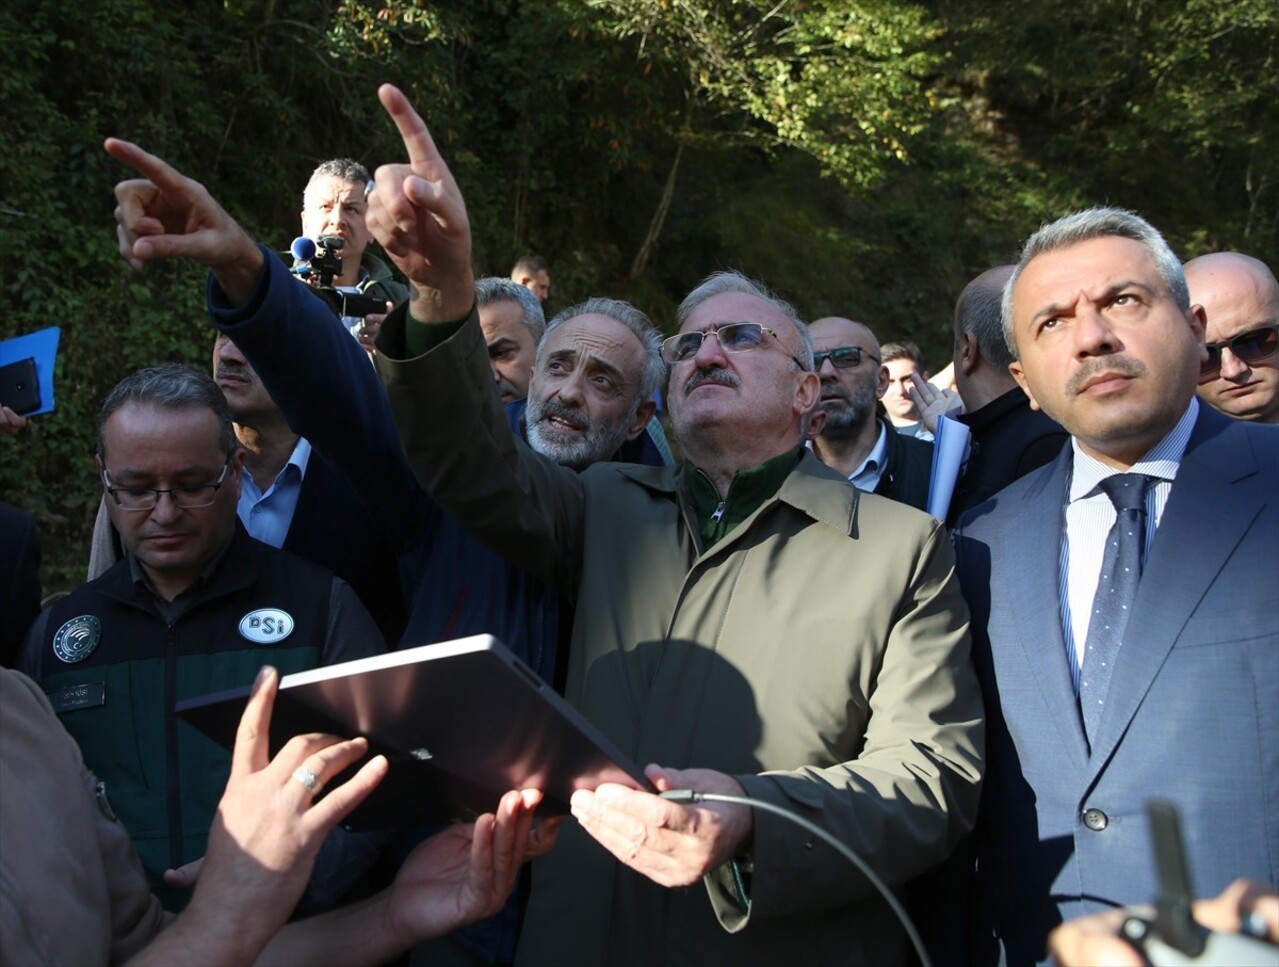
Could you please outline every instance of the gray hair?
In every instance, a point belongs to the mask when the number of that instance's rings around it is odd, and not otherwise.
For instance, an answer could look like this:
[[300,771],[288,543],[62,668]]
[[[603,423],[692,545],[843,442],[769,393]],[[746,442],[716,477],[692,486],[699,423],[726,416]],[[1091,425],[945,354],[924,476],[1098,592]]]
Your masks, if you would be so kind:
[[1026,241],[1015,269],[1004,288],[1001,309],[1004,337],[1012,357],[1018,359],[1012,315],[1012,291],[1027,264],[1036,256],[1099,238],[1114,236],[1131,239],[1148,249],[1171,298],[1183,312],[1188,312],[1190,303],[1188,290],[1181,263],[1160,233],[1147,221],[1131,211],[1113,207],[1095,207],[1067,215],[1050,224],[1045,224]]
[[1005,369],[1013,360],[1005,335],[1002,318],[1002,289],[982,284],[970,284],[962,292],[956,304],[955,318],[958,331],[973,334],[982,358],[998,369]]
[[228,404],[222,391],[209,375],[182,364],[167,363],[136,371],[123,379],[109,392],[102,405],[99,417],[97,447],[99,457],[106,462],[105,427],[110,417],[126,403],[171,410],[206,408],[213,412],[217,420],[219,449],[229,458],[238,448]]
[[[638,340],[643,349],[645,358],[636,405],[651,398],[666,379],[667,367],[661,355],[662,336],[644,312],[627,302],[603,297],[592,297],[578,304],[562,310],[545,325],[547,335],[560,325],[582,315],[603,315],[616,321],[630,331]],[[540,372],[544,343],[539,343],[537,367]]]
[[312,173],[308,181],[308,185],[319,177],[331,176],[345,182],[368,184],[372,179],[366,167],[351,158],[340,158],[323,161]]
[[523,324],[530,330],[535,345],[540,342],[546,329],[545,316],[540,301],[530,289],[509,279],[498,277],[486,277],[475,282],[475,290],[477,307],[483,307],[499,301],[513,301],[521,308]]
[[676,314],[677,329],[682,329],[691,313],[702,303],[715,296],[726,293],[735,292],[752,296],[770,304],[785,316],[792,324],[800,339],[798,359],[803,370],[814,371],[814,345],[806,325],[800,318],[792,305],[779,297],[763,284],[736,271],[722,271],[711,274],[688,294],[678,307]]

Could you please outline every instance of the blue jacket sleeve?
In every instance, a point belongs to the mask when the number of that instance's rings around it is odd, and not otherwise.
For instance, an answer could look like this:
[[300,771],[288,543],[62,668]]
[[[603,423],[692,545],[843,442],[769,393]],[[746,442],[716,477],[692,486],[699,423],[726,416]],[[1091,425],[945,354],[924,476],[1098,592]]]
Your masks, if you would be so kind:
[[207,291],[208,309],[213,326],[232,339],[254,368],[292,429],[329,457],[363,495],[369,495],[368,508],[386,540],[397,553],[405,550],[410,539],[420,539],[424,529],[432,528],[439,512],[417,483],[400,446],[384,389],[366,354],[321,300],[295,279],[271,250],[263,247],[264,264],[256,290],[245,306],[232,307],[211,275]]

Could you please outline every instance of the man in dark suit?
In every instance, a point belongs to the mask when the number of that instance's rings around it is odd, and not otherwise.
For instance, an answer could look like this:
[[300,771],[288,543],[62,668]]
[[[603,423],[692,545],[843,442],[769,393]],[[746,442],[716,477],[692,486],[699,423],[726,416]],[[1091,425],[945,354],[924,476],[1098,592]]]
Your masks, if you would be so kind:
[[1055,458],[1069,435],[1043,411],[1031,407],[1025,392],[1016,384],[1008,368],[1013,359],[1004,337],[1001,316],[1001,294],[1014,266],[1001,266],[985,271],[966,286],[955,305],[953,362],[956,386],[963,401],[964,413],[955,417],[971,430],[970,454],[955,488],[946,521],[953,527],[963,513],[983,502],[1015,480]]
[[872,331],[864,324],[840,317],[827,317],[813,321],[808,327],[816,349],[816,370],[821,380],[820,408],[825,418],[818,433],[812,437],[812,449],[822,462],[842,473],[853,485],[922,510],[927,510],[933,444],[898,432],[889,420],[876,416],[876,402],[884,395],[889,383],[888,369],[880,362],[880,344]]
[[[1032,236],[1004,293],[1003,322],[1013,355],[1012,373],[1033,402],[1071,432],[1072,442],[1053,463],[1021,479],[961,520],[956,536],[959,572],[973,616],[974,654],[987,705],[989,765],[977,834],[978,859],[973,918],[977,960],[1042,961],[1047,934],[1061,919],[1155,897],[1155,863],[1144,808],[1152,796],[1171,801],[1180,811],[1196,895],[1215,894],[1240,875],[1273,885],[1279,877],[1279,501],[1279,430],[1229,420],[1194,399],[1205,354],[1203,310],[1191,305],[1179,262],[1156,231],[1135,214],[1096,208],[1066,217]],[[1109,494],[1133,483],[1134,503]]]

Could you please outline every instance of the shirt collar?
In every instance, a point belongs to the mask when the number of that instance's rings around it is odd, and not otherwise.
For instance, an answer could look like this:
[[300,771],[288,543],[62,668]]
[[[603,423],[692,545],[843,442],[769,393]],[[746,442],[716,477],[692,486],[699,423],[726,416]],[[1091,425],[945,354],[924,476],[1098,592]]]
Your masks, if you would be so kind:
[[887,447],[887,431],[883,421],[876,419],[879,427],[879,433],[875,445],[867,456],[848,478],[851,482],[863,474],[871,470],[877,471],[883,469],[885,463]]
[[[1153,447],[1142,456],[1127,472],[1145,474],[1159,480],[1170,481],[1174,480],[1197,418],[1199,410],[1198,398],[1192,397],[1186,411],[1172,429]],[[1077,440],[1072,437],[1073,465],[1069,496],[1070,503],[1092,494],[1102,480],[1117,473],[1115,469],[1090,456],[1082,451]]]

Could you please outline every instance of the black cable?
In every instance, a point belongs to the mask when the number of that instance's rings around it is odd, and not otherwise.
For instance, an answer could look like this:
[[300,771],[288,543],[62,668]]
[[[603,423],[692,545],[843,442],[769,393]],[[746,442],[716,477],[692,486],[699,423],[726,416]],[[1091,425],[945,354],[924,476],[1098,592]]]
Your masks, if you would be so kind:
[[722,802],[743,805],[756,809],[761,809],[791,821],[806,831],[817,836],[851,862],[857,870],[863,874],[885,899],[905,930],[923,967],[931,967],[931,962],[923,943],[911,919],[894,894],[860,857],[830,833],[806,818],[770,802],[732,795],[686,790],[670,790],[660,793],[661,797],[683,804],[703,802]]

